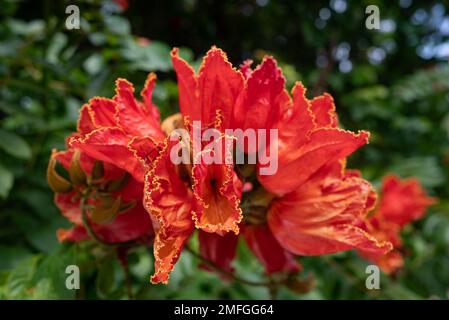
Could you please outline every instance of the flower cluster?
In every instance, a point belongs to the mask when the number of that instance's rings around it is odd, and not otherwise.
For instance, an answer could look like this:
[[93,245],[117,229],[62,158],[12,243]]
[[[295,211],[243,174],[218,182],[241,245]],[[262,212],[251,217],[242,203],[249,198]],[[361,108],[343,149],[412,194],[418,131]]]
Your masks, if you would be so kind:
[[[356,171],[346,169],[346,158],[360,147],[368,143],[369,133],[364,131],[356,133],[339,128],[333,98],[327,94],[308,100],[302,83],[297,82],[289,95],[281,71],[272,57],[265,57],[259,66],[252,68],[248,60],[237,69],[233,68],[222,50],[212,47],[204,58],[198,73],[173,49],[171,55],[178,82],[180,113],[168,117],[161,124],[157,107],[152,103],[152,93],[157,77],[150,73],[141,94],[141,99],[136,99],[132,84],[123,79],[116,80],[116,95],[111,99],[95,97],[81,108],[77,131],[67,139],[67,151],[53,153],[48,167],[48,181],[56,195],[55,202],[62,212],[75,226],[71,230],[58,230],[59,240],[79,241],[91,237],[106,243],[153,240],[155,263],[155,272],[151,279],[152,283],[167,283],[171,272],[189,238],[197,231],[201,256],[225,271],[232,272],[232,264],[240,236],[264,266],[267,274],[278,272],[289,274],[297,272],[302,268],[295,256],[320,255],[354,249],[358,250],[364,257],[386,266],[392,264],[398,267],[398,253],[391,249],[400,245],[397,234],[404,224],[421,216],[431,202],[415,182],[403,184],[393,178],[385,183],[382,201],[373,217],[367,216],[376,204],[376,194],[370,184]],[[276,152],[277,170],[272,174],[261,173],[267,164],[257,155],[255,163],[233,163],[233,159],[238,149],[247,157],[260,154],[260,147],[269,155]],[[248,130],[277,130],[276,140],[262,138],[256,145],[244,141],[245,135],[229,135],[229,128],[239,133]],[[183,139],[178,133],[181,128],[190,137],[194,136],[195,122],[201,122],[203,131],[213,129],[208,141],[200,141],[198,149],[193,139]],[[218,155],[228,160],[220,163],[207,161]],[[179,154],[191,161],[173,161],[173,155]],[[68,177],[57,171],[57,163],[67,170]],[[411,199],[409,189],[420,194]],[[404,203],[400,209],[396,202]]]

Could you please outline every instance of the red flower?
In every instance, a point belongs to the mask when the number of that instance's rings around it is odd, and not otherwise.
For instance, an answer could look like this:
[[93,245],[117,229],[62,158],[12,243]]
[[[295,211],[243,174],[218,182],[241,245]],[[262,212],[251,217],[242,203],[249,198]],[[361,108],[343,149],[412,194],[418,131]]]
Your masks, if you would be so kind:
[[[55,186],[53,180],[57,174],[54,170],[54,161],[58,162],[71,174],[72,186],[70,190],[60,190],[56,183],[55,203],[62,213],[75,226],[69,229],[58,229],[57,234],[59,241],[80,241],[91,238],[84,225],[80,206],[82,194],[88,188],[92,189],[91,195],[87,201],[87,215],[94,233],[104,242],[117,243],[149,237],[153,234],[151,222],[141,202],[143,189],[143,185],[131,177],[124,171],[105,162],[103,170],[97,173],[93,171],[99,171],[94,159],[84,154],[76,154],[72,148],[67,151],[53,152],[49,169],[49,175],[50,185]],[[85,181],[78,181],[73,177],[76,164],[80,164],[78,174],[85,172]]]
[[[159,227],[155,242],[156,270],[152,282],[167,282],[169,274],[178,258],[184,244],[195,227],[210,233],[218,233],[217,237],[223,236],[229,238],[226,232],[232,231],[237,235],[242,217],[240,203],[242,184],[235,172],[232,164],[206,164],[202,159],[214,152],[222,152],[223,156],[230,157],[229,150],[218,148],[201,150],[199,154],[191,153],[190,158],[200,159],[191,166],[181,165],[175,166],[170,162],[169,155],[175,145],[167,141],[162,148],[162,155],[155,161],[153,169],[147,172],[145,200],[146,206]],[[206,128],[216,128],[221,131],[231,128],[271,128],[278,118],[281,108],[281,104],[289,100],[284,88],[285,81],[273,58],[268,58],[246,79],[240,71],[233,68],[222,51],[214,46],[207,54],[198,74],[183,60],[178,55],[178,48],[172,51],[173,64],[178,77],[180,108],[186,122],[185,126],[192,133],[190,121],[201,121]],[[215,140],[217,145],[228,137],[221,133]],[[202,252],[212,253],[215,251],[202,247]],[[200,233],[202,238],[216,236]],[[258,242],[253,240],[251,244],[256,247]],[[183,195],[175,195],[179,191]],[[182,224],[182,228],[174,227]],[[230,253],[234,250],[224,250]],[[233,259],[223,259],[228,262]],[[208,242],[212,245],[214,241]]]
[[[132,84],[122,78],[117,80],[116,96],[112,99],[97,97],[93,98],[81,108],[77,132],[67,139],[68,151],[53,153],[49,167],[49,183],[56,191],[55,202],[62,212],[76,227],[69,230],[58,230],[58,237],[61,241],[66,240],[80,241],[89,236],[84,226],[80,207],[82,198],[87,197],[85,204],[88,218],[95,234],[104,242],[123,242],[139,238],[152,232],[151,221],[142,205],[144,170],[145,162],[141,162],[134,154],[135,150],[128,147],[133,142],[146,137],[155,143],[163,140],[165,136],[160,127],[158,108],[152,104],[151,98],[156,78],[154,74],[150,74],[141,93],[144,102],[136,101]],[[58,175],[54,168],[57,160],[70,174],[74,169],[77,174],[72,174],[70,183]],[[94,162],[104,167],[99,177],[95,177]],[[83,181],[73,181],[81,178],[76,175],[80,175]],[[157,153],[150,156],[156,157]]]
[[360,254],[367,259],[377,264],[385,273],[390,274],[402,267],[404,263],[402,255],[400,251],[402,244],[400,233],[403,227],[412,222],[421,218],[425,213],[427,207],[435,203],[437,199],[428,197],[417,179],[412,178],[403,180],[394,175],[388,175],[383,178],[380,202],[376,210],[366,223],[366,230],[375,235],[379,239],[389,241],[393,244],[394,250],[386,254],[377,254],[366,252],[362,250]]
[[298,82],[293,89],[293,105],[285,111],[279,125],[279,169],[275,175],[258,176],[259,181],[265,189],[277,196],[270,204],[267,218],[270,229],[283,248],[297,255],[319,255],[357,248],[362,248],[367,251],[378,252],[385,252],[392,248],[390,244],[378,241],[360,227],[366,215],[374,202],[375,195],[369,183],[352,172],[345,172],[345,161],[342,160],[368,141],[368,133],[363,131],[357,134],[337,128],[335,109],[332,98],[326,94],[310,101],[305,98],[305,88]]
[[[248,193],[249,205],[243,198],[244,222],[240,228],[250,248],[264,265],[268,273],[299,270],[299,266],[292,254],[315,255],[359,248],[374,252],[385,252],[392,248],[390,243],[378,241],[362,228],[365,216],[374,203],[375,195],[369,183],[352,172],[345,172],[343,159],[368,141],[368,133],[363,131],[357,134],[337,128],[337,118],[332,97],[326,94],[310,101],[305,98],[305,90],[299,82],[294,87],[292,101],[284,87],[285,80],[274,59],[268,56],[253,72],[248,61],[241,68],[241,72],[232,68],[221,49],[213,48],[207,54],[197,76],[189,65],[179,57],[177,49],[172,51],[172,59],[178,77],[181,112],[191,119],[214,125],[217,113],[223,116],[219,128],[262,129],[279,128],[279,138],[277,142],[279,147],[278,170],[274,175],[257,175],[258,180],[263,188]],[[202,255],[226,270],[230,270],[230,264],[235,254],[236,240],[230,241],[230,235],[200,233],[200,246]],[[257,192],[261,198],[262,203],[253,203]],[[219,248],[223,255],[217,255],[214,248]]]
[[[89,177],[95,176],[92,163],[104,163],[105,171],[101,181],[92,184],[92,178],[74,193],[68,193],[72,185],[56,174],[50,179],[57,192],[65,194],[57,202],[64,214],[81,228],[79,198],[89,190],[94,196],[80,204],[87,207],[90,220],[116,212],[107,230],[94,223],[92,228],[107,241],[122,241],[144,235],[148,221],[140,220],[142,190],[143,186],[143,205],[149,214],[155,233],[154,248],[155,272],[151,279],[152,283],[167,283],[171,272],[185,244],[195,229],[199,229],[200,254],[228,272],[232,270],[231,263],[236,254],[239,232],[257,258],[262,262],[267,273],[280,272],[298,272],[301,267],[293,255],[318,255],[356,248],[374,254],[382,254],[391,249],[391,243],[378,241],[366,228],[364,223],[367,212],[374,206],[375,195],[370,185],[355,172],[345,170],[345,158],[367,142],[369,134],[363,131],[356,134],[339,128],[332,97],[326,94],[310,101],[306,99],[304,87],[298,82],[292,90],[293,100],[284,88],[285,80],[274,59],[268,56],[252,71],[249,61],[238,70],[234,69],[221,50],[213,47],[206,55],[198,74],[173,49],[172,58],[178,81],[181,115],[170,116],[160,126],[158,110],[150,100],[156,77],[151,74],[142,93],[143,103],[135,99],[133,86],[124,79],[117,80],[116,96],[112,99],[94,98],[82,108],[77,132],[67,139],[70,150],[82,150],[78,161],[82,170]],[[265,148],[269,152],[278,151],[277,173],[263,176],[264,163],[237,165],[229,162],[211,163],[205,160],[216,156],[232,160],[234,147],[242,143],[239,137],[229,136],[225,129],[279,129],[277,141],[266,141],[278,149]],[[112,193],[106,188],[116,172],[133,176],[127,185]],[[204,129],[214,129],[210,141],[195,142],[195,121],[201,121]],[[71,172],[72,168],[65,156],[53,156],[67,168]],[[249,154],[259,150],[258,146],[247,145],[244,149]],[[121,210],[121,201],[135,205],[125,211]],[[174,162],[172,156],[180,154],[188,161]],[[190,139],[178,135],[174,129],[184,129]],[[72,237],[82,236],[82,229],[72,233]],[[55,173],[52,161],[49,172]],[[96,210],[105,206],[112,210]]]

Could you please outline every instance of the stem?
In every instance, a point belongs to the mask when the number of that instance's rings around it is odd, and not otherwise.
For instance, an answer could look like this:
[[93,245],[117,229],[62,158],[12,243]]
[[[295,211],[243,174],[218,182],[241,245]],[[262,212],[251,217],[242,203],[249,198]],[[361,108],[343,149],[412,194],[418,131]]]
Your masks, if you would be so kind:
[[129,270],[128,260],[127,257],[128,253],[128,249],[126,248],[118,248],[117,251],[117,256],[124,273],[126,286],[127,294],[129,300],[133,300],[134,298],[132,290],[132,284],[130,275]]
[[278,288],[276,282],[272,281],[270,281],[268,288],[269,292],[270,300],[277,300],[277,299]]

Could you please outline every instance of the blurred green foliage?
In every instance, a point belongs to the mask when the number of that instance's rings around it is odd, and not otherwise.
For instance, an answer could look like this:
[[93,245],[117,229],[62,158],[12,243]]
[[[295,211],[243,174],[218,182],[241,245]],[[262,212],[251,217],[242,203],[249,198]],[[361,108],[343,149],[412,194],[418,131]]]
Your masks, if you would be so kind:
[[[92,96],[112,96],[116,77],[126,77],[140,89],[148,71],[155,71],[159,77],[154,99],[164,117],[177,110],[177,88],[169,56],[171,46],[181,46],[183,56],[198,66],[202,55],[214,43],[227,51],[232,62],[237,64],[249,57],[259,62],[264,54],[274,54],[285,73],[289,88],[297,80],[302,80],[309,89],[309,97],[327,90],[334,96],[342,125],[352,130],[365,129],[371,132],[371,142],[350,158],[350,167],[360,168],[366,177],[378,186],[382,176],[391,171],[404,177],[417,176],[431,195],[439,197],[439,203],[431,208],[426,218],[404,229],[406,267],[391,279],[382,275],[381,290],[369,291],[364,288],[366,263],[351,252],[319,257],[300,258],[304,266],[303,278],[315,274],[316,288],[304,296],[282,288],[277,298],[391,299],[448,298],[449,290],[449,70],[448,64],[449,8],[446,1],[350,1],[340,0],[307,2],[262,0],[252,1],[209,1],[187,0],[163,1],[132,1],[125,12],[113,1],[101,0],[78,1],[82,18],[80,30],[67,30],[65,8],[71,2],[0,0],[0,299],[126,298],[124,275],[114,251],[91,244],[62,245],[57,243],[55,229],[68,225],[53,204],[53,195],[45,180],[46,164],[52,148],[64,149],[64,140],[75,128],[79,107]],[[130,272],[136,299],[192,298],[259,299],[268,297],[267,289],[222,281],[217,275],[198,269],[198,260],[185,252],[176,266],[169,286],[151,286],[148,279],[153,267],[150,245],[130,253]],[[242,242],[235,265],[238,275],[257,281],[263,274],[262,268]],[[80,265],[82,278],[81,290],[71,291],[65,288],[65,267],[71,264]],[[371,3],[380,7],[381,30],[367,30],[365,9]]]

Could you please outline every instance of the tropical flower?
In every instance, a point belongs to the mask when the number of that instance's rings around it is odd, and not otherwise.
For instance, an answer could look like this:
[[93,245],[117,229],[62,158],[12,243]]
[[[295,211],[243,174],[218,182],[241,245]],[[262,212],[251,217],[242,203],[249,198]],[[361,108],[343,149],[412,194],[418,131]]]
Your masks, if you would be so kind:
[[400,233],[405,226],[423,217],[426,211],[427,207],[435,203],[436,199],[427,196],[425,191],[416,178],[402,179],[392,174],[389,174],[383,178],[380,203],[375,211],[366,222],[366,230],[376,236],[376,238],[391,242],[394,246],[394,250],[386,254],[378,254],[366,252],[362,250],[360,253],[363,257],[377,264],[385,273],[389,274],[395,272],[403,266],[404,262],[403,256],[401,252],[402,244]]
[[[361,178],[359,172],[346,170],[344,158],[368,141],[368,133],[362,131],[357,134],[337,128],[338,122],[332,97],[326,94],[310,101],[305,98],[305,88],[298,82],[293,89],[293,102],[283,106],[283,113],[276,126],[279,130],[279,168],[275,175],[257,175],[259,187],[243,195],[242,206],[244,210],[244,221],[243,236],[254,253],[264,265],[267,273],[280,272],[293,272],[301,269],[292,255],[318,255],[353,249],[363,249],[369,252],[384,253],[391,249],[391,244],[386,241],[380,241],[363,229],[363,223],[367,214],[374,204],[376,196],[370,184]],[[208,246],[223,247],[235,246],[235,241],[231,242],[228,238],[215,236],[215,241],[200,241],[203,255],[225,269],[229,269],[231,259],[235,253],[228,249],[221,249],[222,254],[217,261]],[[228,254],[227,260],[222,256]]]
[[276,196],[270,204],[268,210],[267,223],[278,242],[287,250],[298,255],[318,255],[353,249],[363,249],[370,252],[385,252],[391,249],[391,244],[377,241],[374,237],[363,230],[360,226],[374,203],[375,195],[369,183],[361,178],[357,172],[345,170],[345,158],[368,141],[369,133],[362,131],[356,134],[337,128],[338,123],[332,96],[325,94],[310,101],[305,98],[305,88],[298,82],[292,90],[293,98],[292,106],[285,111],[279,125],[279,170],[275,175],[257,176],[263,188]]
[[[58,152],[54,151],[49,162],[48,175],[49,184],[55,192],[55,203],[66,218],[76,225],[71,230],[58,230],[58,238],[62,241],[67,240],[78,241],[96,235],[103,242],[124,242],[153,234],[151,221],[142,205],[144,168],[145,164],[136,158],[128,145],[146,135],[155,143],[166,138],[159,125],[159,111],[152,103],[151,98],[156,78],[154,74],[150,74],[142,91],[143,102],[135,100],[133,85],[122,78],[116,81],[116,96],[112,99],[95,97],[82,107],[76,133],[72,134],[67,140],[68,150]],[[62,177],[55,169],[58,162],[70,173],[70,182]],[[94,235],[89,233],[86,223],[90,224]],[[87,218],[83,217],[83,210],[86,211]]]
[[[383,253],[391,249],[391,243],[378,241],[361,228],[366,215],[374,203],[375,195],[369,183],[352,172],[345,172],[344,158],[368,142],[368,133],[363,131],[357,134],[337,128],[337,119],[332,98],[326,94],[310,101],[305,98],[305,90],[299,82],[293,87],[293,101],[284,87],[285,80],[274,59],[268,56],[253,72],[248,61],[238,70],[233,68],[222,51],[214,47],[207,53],[197,74],[178,54],[177,48],[172,51],[173,64],[178,78],[180,109],[188,128],[191,121],[199,121],[224,133],[228,128],[249,129],[279,129],[279,167],[275,175],[261,175],[258,170],[264,165],[241,166],[193,164],[192,169],[185,165],[175,166],[168,158],[176,144],[167,140],[163,145],[161,155],[147,172],[145,182],[145,205],[157,227],[155,243],[155,274],[151,281],[166,283],[185,243],[195,228],[199,228],[200,254],[225,270],[230,270],[237,243],[237,234],[241,232],[248,245],[265,266],[267,273],[283,271],[290,272],[298,271],[300,267],[292,255],[316,255],[358,248],[372,252]],[[242,197],[243,221],[237,207],[242,191],[242,183],[255,179],[256,188]],[[244,150],[249,153],[254,151],[249,146]],[[223,133],[216,141],[227,138]]]
[[[133,85],[124,79],[116,80],[116,96],[112,99],[94,97],[81,109],[77,132],[67,139],[68,151],[53,153],[49,167],[49,183],[57,194],[56,201],[61,210],[76,226],[73,230],[59,232],[60,239],[84,239],[88,235],[102,237],[105,241],[120,242],[138,238],[149,233],[152,224],[154,232],[155,273],[150,280],[154,283],[167,283],[171,272],[189,238],[197,228],[201,255],[225,271],[231,271],[240,234],[268,273],[282,272],[288,274],[297,272],[302,268],[294,255],[317,255],[353,249],[373,254],[383,254],[392,248],[388,241],[378,241],[365,227],[366,214],[374,205],[376,196],[369,183],[361,178],[359,172],[345,169],[346,157],[368,142],[369,133],[363,131],[355,133],[338,128],[338,122],[332,97],[327,94],[308,101],[301,83],[296,83],[291,96],[285,88],[285,80],[274,58],[268,56],[253,70],[248,60],[238,70],[232,67],[223,51],[213,46],[206,55],[197,75],[175,48],[172,52],[172,59],[178,80],[180,112],[167,118],[160,124],[159,113],[151,98],[156,76],[150,73],[141,95],[144,101],[135,100]],[[277,130],[278,135],[255,145],[246,143],[241,133],[250,130]],[[232,160],[238,148],[249,156],[257,153],[257,163],[236,164]],[[263,172],[269,164],[262,160],[261,150],[268,156],[275,156],[277,169],[270,176]],[[57,161],[70,173],[70,182],[56,172]],[[198,132],[205,140],[195,141],[198,120],[202,126]],[[209,160],[217,157],[225,161],[217,163]],[[147,220],[143,216],[143,207],[148,213]],[[98,175],[99,163],[104,167]],[[110,185],[121,186],[110,190]]]

